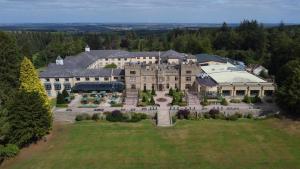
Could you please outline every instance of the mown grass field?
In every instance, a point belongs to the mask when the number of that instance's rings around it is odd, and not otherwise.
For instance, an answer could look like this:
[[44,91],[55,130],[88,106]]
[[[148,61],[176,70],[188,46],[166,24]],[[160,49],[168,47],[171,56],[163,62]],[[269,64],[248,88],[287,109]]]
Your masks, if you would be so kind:
[[103,121],[97,122],[83,122],[72,124],[55,126],[53,135],[49,141],[38,148],[24,150],[16,159],[6,162],[1,168],[16,169],[98,169],[112,168],[125,169],[134,168],[138,169],[145,168],[167,168],[171,169],[184,168],[219,169],[295,169],[300,168],[300,124],[296,122],[286,122],[273,119],[260,121],[250,120],[241,120],[233,122],[217,120],[189,121],[179,121],[175,127],[171,128],[157,128],[149,121],[145,121],[137,123],[111,123]]

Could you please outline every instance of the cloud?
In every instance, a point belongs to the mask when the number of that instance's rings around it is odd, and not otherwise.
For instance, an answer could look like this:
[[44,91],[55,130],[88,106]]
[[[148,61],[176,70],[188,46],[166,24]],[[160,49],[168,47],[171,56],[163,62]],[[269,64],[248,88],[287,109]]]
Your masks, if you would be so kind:
[[259,19],[265,22],[271,22],[283,20],[290,20],[294,22],[300,22],[300,0],[0,0],[0,16],[4,16],[6,22],[12,20],[12,21],[35,20],[51,20],[55,21],[60,19],[67,22],[68,19],[81,21],[82,19],[87,17],[92,18],[96,21],[124,21],[126,20],[139,22],[144,20],[148,21],[156,21],[201,22],[217,22],[227,20],[236,22],[245,18]]

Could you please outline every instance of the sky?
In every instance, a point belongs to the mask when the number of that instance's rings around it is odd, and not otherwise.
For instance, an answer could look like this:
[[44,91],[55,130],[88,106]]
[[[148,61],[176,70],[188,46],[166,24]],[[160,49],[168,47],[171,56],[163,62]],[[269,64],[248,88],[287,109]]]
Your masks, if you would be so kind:
[[224,22],[233,23],[238,23],[245,19],[254,19],[264,23],[278,23],[282,21],[286,23],[300,23],[300,0],[0,0],[0,23],[89,23],[220,23]]

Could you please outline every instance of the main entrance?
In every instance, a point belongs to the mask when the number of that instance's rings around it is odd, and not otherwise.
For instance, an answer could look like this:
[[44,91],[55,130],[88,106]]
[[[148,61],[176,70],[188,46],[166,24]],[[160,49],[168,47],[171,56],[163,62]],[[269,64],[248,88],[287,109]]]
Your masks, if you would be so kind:
[[158,90],[161,91],[165,90],[164,89],[164,85],[163,84],[159,84],[158,86]]

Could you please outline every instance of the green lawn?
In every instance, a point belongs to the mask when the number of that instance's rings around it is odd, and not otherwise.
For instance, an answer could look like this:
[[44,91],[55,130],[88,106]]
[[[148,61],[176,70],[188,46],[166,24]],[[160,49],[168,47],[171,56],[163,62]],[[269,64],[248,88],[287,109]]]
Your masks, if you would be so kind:
[[83,122],[56,127],[55,126],[53,138],[41,148],[36,150],[31,154],[13,161],[4,167],[15,169],[60,169],[67,168],[78,169],[133,168],[168,168],[172,169],[181,168],[222,169],[295,169],[300,168],[300,124],[294,125],[287,125],[280,121],[275,119],[260,121],[250,120],[228,121],[214,120],[192,121],[179,121],[175,127],[171,128],[157,128],[149,121],[144,121],[137,123],[111,123],[102,121],[98,122]]

